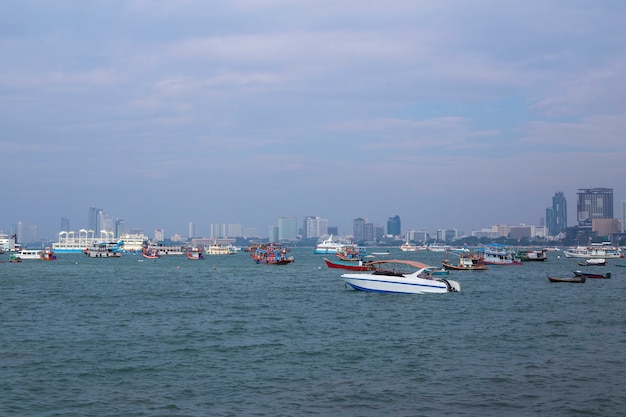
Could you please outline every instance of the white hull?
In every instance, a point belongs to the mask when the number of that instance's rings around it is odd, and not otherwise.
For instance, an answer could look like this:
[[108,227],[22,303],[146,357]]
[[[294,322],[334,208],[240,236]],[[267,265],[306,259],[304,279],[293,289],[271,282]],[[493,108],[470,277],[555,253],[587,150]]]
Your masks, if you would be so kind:
[[41,250],[20,250],[22,251],[18,251],[15,255],[22,260],[41,260]]
[[236,254],[236,249],[232,246],[210,245],[209,245],[205,252],[209,255],[229,255]]
[[414,294],[435,293],[443,293],[460,291],[460,286],[458,281],[421,278],[412,275],[406,276],[398,276],[378,275],[370,273],[358,273],[356,274],[343,274],[342,277],[347,285],[354,289],[359,290],[373,292]]
[[338,242],[332,240],[332,235],[330,235],[329,239],[323,241],[323,242],[318,244],[314,250],[313,254],[335,254],[340,252],[348,248],[352,248],[356,249],[358,245],[354,244],[350,244]]
[[121,257],[121,253],[117,252],[96,251],[89,251],[85,253],[91,258],[117,258]]
[[603,259],[614,259],[623,258],[624,256],[620,249],[618,248],[605,249],[601,248],[595,248],[578,248],[570,250],[564,250],[563,252],[566,257],[571,258]]
[[342,246],[334,247],[319,247],[319,246],[314,250],[314,254],[333,254],[337,253],[341,250]]

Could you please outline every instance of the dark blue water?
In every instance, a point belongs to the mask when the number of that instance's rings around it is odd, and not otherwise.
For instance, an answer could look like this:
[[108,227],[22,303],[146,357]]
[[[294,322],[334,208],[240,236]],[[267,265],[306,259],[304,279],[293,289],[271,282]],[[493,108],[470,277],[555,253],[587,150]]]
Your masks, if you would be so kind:
[[[257,265],[245,254],[214,256],[198,262],[174,256],[152,261],[128,254],[119,259],[90,259],[82,255],[61,255],[55,262],[25,261],[21,264],[0,263],[0,415],[5,416],[382,416],[538,416],[616,416],[626,410],[626,268],[615,267],[616,260],[594,270],[614,272],[610,280],[589,280],[584,284],[549,284],[546,273],[569,276],[577,263],[553,253],[547,262],[494,268],[484,272],[451,272],[450,278],[461,282],[462,293],[418,295],[371,294],[345,289],[339,271],[327,269],[311,249],[293,250],[297,262],[286,266]],[[433,253],[402,254],[396,255],[438,265],[443,256]]]

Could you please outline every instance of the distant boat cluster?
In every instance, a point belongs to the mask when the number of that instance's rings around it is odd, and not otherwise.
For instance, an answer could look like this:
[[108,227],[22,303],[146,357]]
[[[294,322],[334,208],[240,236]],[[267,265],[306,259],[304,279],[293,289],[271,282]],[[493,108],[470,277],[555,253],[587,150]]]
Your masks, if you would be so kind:
[[[344,240],[334,240],[332,235],[317,244],[312,253],[325,255],[324,262],[328,268],[347,270],[341,276],[348,288],[372,292],[410,293],[440,293],[461,291],[460,282],[446,278],[450,271],[485,271],[491,266],[506,266],[521,265],[525,262],[542,262],[548,260],[548,253],[559,248],[514,248],[500,244],[489,244],[474,248],[452,246],[437,244],[418,246],[405,242],[397,248],[401,252],[427,251],[445,253],[446,257],[438,267],[407,259],[392,259],[378,260],[375,256],[390,256],[390,251],[368,254],[366,248]],[[109,241],[83,236],[62,235],[51,248],[33,249],[18,248],[10,253],[9,262],[19,263],[25,260],[56,260],[58,253],[82,253],[91,258],[120,258],[124,253],[138,254],[147,259],[158,259],[163,256],[185,255],[188,260],[200,261],[207,256],[236,255],[242,248],[215,242],[208,245],[164,245],[158,242],[148,240],[141,235],[125,236],[123,240]],[[605,266],[607,259],[622,259],[624,255],[620,247],[605,243],[563,249],[566,258],[580,258],[579,266]],[[294,263],[295,259],[288,247],[276,243],[252,244],[244,249],[256,264],[285,265]],[[611,279],[611,273],[594,273],[574,270],[574,277],[548,276],[549,282],[584,283],[588,278]]]

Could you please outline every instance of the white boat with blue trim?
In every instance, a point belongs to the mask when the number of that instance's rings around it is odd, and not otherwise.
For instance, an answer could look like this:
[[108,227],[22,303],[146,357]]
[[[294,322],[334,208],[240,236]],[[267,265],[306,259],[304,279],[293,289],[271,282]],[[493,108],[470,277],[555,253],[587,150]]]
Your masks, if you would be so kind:
[[329,238],[317,244],[314,250],[314,254],[334,254],[345,250],[349,248],[353,249],[357,249],[359,247],[355,244],[349,243],[344,243],[337,241],[333,241],[333,235],[331,234]]
[[373,292],[414,294],[460,292],[461,288],[459,282],[441,278],[435,278],[432,274],[440,268],[409,260],[382,260],[370,262],[374,271],[342,274],[341,278],[345,281],[346,286],[358,290]]

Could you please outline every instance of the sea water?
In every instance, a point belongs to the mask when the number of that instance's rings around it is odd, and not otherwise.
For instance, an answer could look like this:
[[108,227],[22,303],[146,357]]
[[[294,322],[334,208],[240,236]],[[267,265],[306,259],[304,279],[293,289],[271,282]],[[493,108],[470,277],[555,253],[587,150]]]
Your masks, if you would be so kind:
[[[491,266],[488,271],[452,271],[448,277],[461,282],[461,293],[410,295],[366,293],[347,289],[340,278],[341,270],[326,268],[321,255],[313,255],[311,248],[294,249],[295,263],[281,266],[255,264],[247,254],[209,256],[197,262],[176,255],[149,261],[136,254],[116,259],[90,259],[83,255],[59,255],[55,262],[29,261],[0,264],[0,416],[391,416],[616,416],[626,411],[626,272],[612,261],[605,267],[592,267],[595,272],[613,271],[611,280],[588,279],[585,284],[548,283],[547,274],[571,276],[578,262],[553,251],[546,262],[526,263],[522,266]],[[387,257],[413,259],[438,266],[445,255],[431,252],[403,253],[396,249]]]

